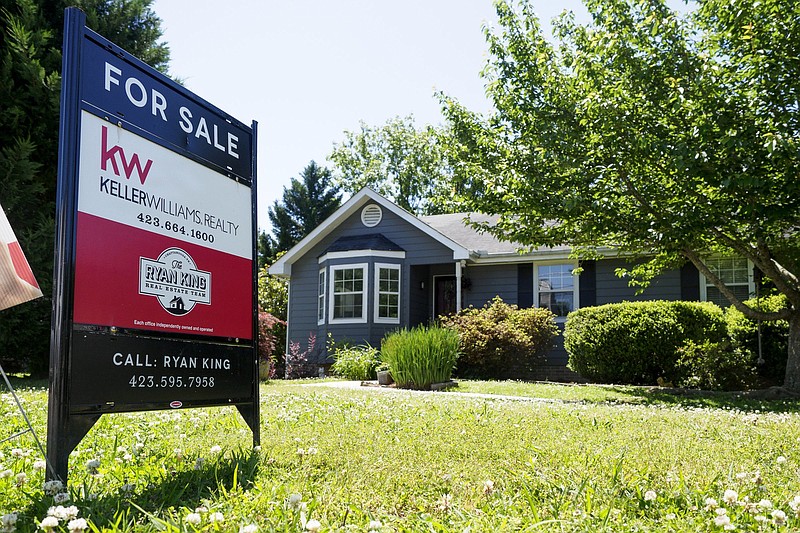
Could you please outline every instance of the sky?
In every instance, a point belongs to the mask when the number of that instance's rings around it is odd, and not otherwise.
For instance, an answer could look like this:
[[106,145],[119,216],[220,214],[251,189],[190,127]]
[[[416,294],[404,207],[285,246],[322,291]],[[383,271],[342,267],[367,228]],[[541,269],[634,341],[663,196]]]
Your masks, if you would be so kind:
[[[393,117],[413,115],[418,126],[443,122],[435,92],[442,91],[477,112],[490,111],[480,74],[488,57],[482,26],[497,26],[492,0],[197,0],[156,0],[151,7],[162,20],[163,39],[171,49],[170,74],[182,79],[188,89],[245,123],[258,122],[257,176],[259,228],[269,231],[267,210],[312,159],[324,167],[334,144],[344,140],[344,131],[359,131],[361,121],[377,127]],[[533,4],[544,23],[565,9],[574,11],[579,21],[589,18],[578,0],[534,0]]]

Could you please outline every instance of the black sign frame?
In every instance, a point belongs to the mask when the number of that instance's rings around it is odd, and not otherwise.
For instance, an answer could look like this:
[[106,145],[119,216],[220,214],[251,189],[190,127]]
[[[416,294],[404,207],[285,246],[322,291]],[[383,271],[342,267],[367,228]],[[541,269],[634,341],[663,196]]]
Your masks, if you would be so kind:
[[[254,447],[260,443],[257,305],[257,264],[256,157],[257,123],[246,126],[86,27],[86,15],[76,7],[65,9],[60,123],[53,302],[50,359],[50,389],[48,411],[48,479],[67,481],[69,455],[101,416],[107,413],[234,405],[252,430]],[[81,117],[88,113],[207,168],[250,189],[250,260],[251,308],[247,315],[251,339],[246,339],[93,324],[76,323],[73,319],[75,296],[78,186],[81,151]],[[158,86],[162,100],[167,96],[181,104],[182,117],[203,114],[210,121],[206,131],[213,131],[214,141],[209,150],[199,137],[181,136],[142,115],[136,116],[138,104],[109,105],[88,88],[86,70],[100,53],[108,55]],[[98,374],[100,356],[108,368],[108,362],[132,375],[128,390],[119,391],[119,380]],[[233,154],[237,157],[223,159],[216,150]],[[150,115],[165,114],[153,105]],[[227,142],[218,132],[228,130]]]

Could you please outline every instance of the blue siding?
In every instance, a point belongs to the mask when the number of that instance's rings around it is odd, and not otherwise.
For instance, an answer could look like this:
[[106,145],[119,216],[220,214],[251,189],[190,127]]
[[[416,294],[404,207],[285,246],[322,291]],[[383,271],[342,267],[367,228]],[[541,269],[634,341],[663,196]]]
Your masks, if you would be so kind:
[[504,265],[468,266],[463,272],[465,277],[470,279],[470,288],[462,292],[463,307],[471,305],[475,307],[481,307],[496,296],[500,296],[505,303],[517,305],[518,301],[518,269],[516,264]]
[[628,286],[628,278],[620,278],[615,275],[616,268],[630,267],[630,263],[620,259],[607,259],[596,262],[596,305],[626,301],[661,300],[681,300],[681,278],[679,270],[669,271],[659,276],[640,294],[636,294],[637,287]]

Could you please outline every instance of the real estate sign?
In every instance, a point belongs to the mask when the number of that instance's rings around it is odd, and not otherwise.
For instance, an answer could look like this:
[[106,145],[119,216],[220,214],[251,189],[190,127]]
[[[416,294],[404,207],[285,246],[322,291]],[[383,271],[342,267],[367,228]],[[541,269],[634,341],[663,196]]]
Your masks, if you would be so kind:
[[48,438],[61,443],[62,470],[57,477],[66,478],[66,456],[102,413],[217,405],[236,405],[253,429],[255,442],[258,438],[257,340],[255,302],[255,123],[249,128],[85,27],[85,15],[72,7],[66,11],[59,165],[59,187],[55,276],[54,342],[51,348],[51,396]]

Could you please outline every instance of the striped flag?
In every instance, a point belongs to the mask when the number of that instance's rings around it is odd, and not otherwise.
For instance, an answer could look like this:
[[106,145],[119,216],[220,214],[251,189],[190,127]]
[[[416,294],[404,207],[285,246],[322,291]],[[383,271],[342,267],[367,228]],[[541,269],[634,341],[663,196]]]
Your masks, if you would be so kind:
[[0,310],[4,309],[41,297],[42,293],[4,212],[0,204]]

